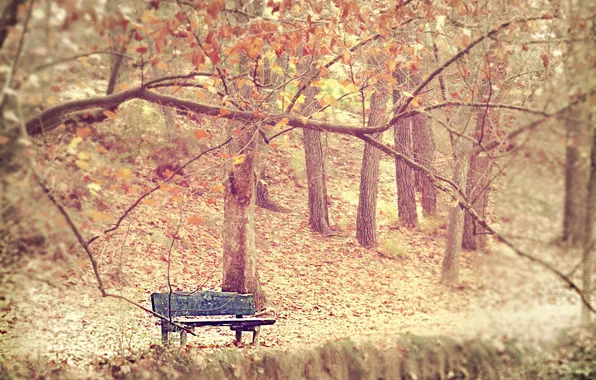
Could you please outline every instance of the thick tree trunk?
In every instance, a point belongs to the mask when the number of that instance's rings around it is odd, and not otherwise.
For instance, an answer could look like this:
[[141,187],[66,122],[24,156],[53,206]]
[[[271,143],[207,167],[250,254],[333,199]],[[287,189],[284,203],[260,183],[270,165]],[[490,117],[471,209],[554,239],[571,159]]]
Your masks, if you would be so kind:
[[[412,117],[412,129],[414,156],[416,162],[432,170],[434,169],[434,160],[435,146],[432,131],[423,114]],[[421,172],[416,170],[415,177],[417,190],[421,193],[421,204],[424,216],[432,216],[436,214],[436,207],[437,191],[431,180]]]
[[[360,245],[364,247],[371,247],[376,246],[376,209],[380,159],[381,151],[366,143],[364,148],[364,152],[361,171],[361,175],[359,201],[357,212],[357,227],[356,236]],[[379,81],[371,98],[370,107],[370,114],[368,122],[368,127],[373,127],[379,125],[383,118],[386,108],[388,92],[384,87],[384,83]],[[371,137],[378,140],[382,140],[382,134],[376,134]]]
[[[447,234],[447,242],[442,269],[441,284],[446,285],[455,285],[459,283],[459,263],[460,259],[463,223],[463,213],[459,203],[451,206],[449,213],[448,229]],[[455,184],[461,188],[464,185],[467,168],[467,152],[465,152],[465,144],[458,138],[454,148],[455,154],[455,160],[452,179]]]
[[239,165],[233,165],[228,172],[225,184],[224,198],[223,261],[223,279],[222,290],[241,293],[251,293],[255,295],[255,304],[258,310],[264,307],[265,299],[259,283],[257,268],[254,225],[254,211],[257,179],[255,173],[257,144],[258,140],[253,138],[257,126],[247,126],[234,146],[246,147],[242,153],[246,155],[244,161]]
[[[411,227],[417,226],[418,220],[416,206],[416,188],[413,169],[407,165],[400,159],[395,159],[397,191],[398,213],[401,222]],[[411,122],[409,118],[398,120],[394,127],[394,136],[395,150],[409,158],[413,158]],[[394,109],[397,110],[400,98],[401,97],[399,91],[393,90],[393,101]],[[400,83],[405,83],[405,77],[400,70],[396,70],[393,74],[394,78]]]
[[577,107],[567,115],[569,119],[565,121],[566,133],[566,156],[565,179],[565,194],[563,228],[562,240],[571,247],[581,247],[586,237],[585,223],[587,210],[586,206],[588,199],[589,164],[590,134],[589,125],[581,121],[588,119],[581,116],[587,111],[585,106],[582,105]]
[[[224,202],[223,252],[223,272],[222,291],[238,292],[243,294],[252,293],[255,298],[255,306],[258,311],[266,306],[266,299],[259,282],[257,258],[256,256],[254,214],[257,183],[257,159],[260,140],[256,124],[236,123],[243,128],[240,136],[236,137],[229,148],[233,154],[241,154],[245,157],[241,163],[228,168],[225,179]],[[238,89],[244,99],[249,99],[250,89],[247,85]],[[239,67],[247,67],[247,62],[245,57],[240,57]],[[260,2],[254,2],[253,6],[260,9]],[[242,2],[237,4],[238,9],[242,9]]]
[[[321,132],[315,131],[308,129],[303,129],[303,135],[308,185],[309,224],[312,231],[324,234],[328,234],[332,232],[329,223],[327,200],[327,195],[324,152],[321,137]],[[305,117],[309,117],[316,111],[318,103],[315,97],[320,92],[320,88],[315,86],[308,86],[304,91],[305,100],[300,113]],[[305,59],[298,71],[305,71],[309,62]]]

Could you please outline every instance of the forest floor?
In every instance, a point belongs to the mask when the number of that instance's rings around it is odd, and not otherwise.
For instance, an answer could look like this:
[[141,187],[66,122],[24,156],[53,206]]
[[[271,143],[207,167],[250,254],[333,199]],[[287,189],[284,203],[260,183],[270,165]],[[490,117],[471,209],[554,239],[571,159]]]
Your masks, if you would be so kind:
[[[348,337],[355,340],[384,341],[402,333],[490,339],[496,343],[512,338],[528,343],[554,339],[561,329],[576,324],[579,316],[578,298],[545,270],[529,263],[489,238],[489,252],[463,252],[460,287],[446,288],[439,284],[446,229],[446,199],[441,194],[438,217],[422,221],[416,230],[398,225],[396,216],[394,166],[391,160],[382,159],[378,215],[379,249],[360,249],[354,237],[362,145],[346,137],[331,136],[328,140],[330,212],[336,235],[324,236],[309,231],[305,180],[296,163],[300,161],[299,148],[270,152],[269,189],[272,199],[294,211],[285,215],[257,209],[255,217],[260,278],[270,306],[277,314],[277,324],[261,328],[261,346],[284,350],[306,347]],[[124,355],[161,342],[157,320],[146,312],[116,299],[100,298],[90,266],[82,254],[66,254],[59,260],[43,256],[27,259],[19,269],[1,275],[0,359],[57,360],[81,367],[102,356]],[[167,289],[167,265],[169,244],[181,219],[200,214],[201,223],[182,225],[177,243],[171,251],[171,280],[174,290],[218,289],[221,278],[223,203],[189,190],[181,194],[182,202],[157,198],[157,205],[141,205],[110,240],[100,240],[92,245],[108,288],[150,308],[149,294]],[[509,235],[525,235],[516,241],[529,252],[548,259],[560,256],[559,249],[544,243],[556,238],[561,189],[560,175],[530,172],[522,162],[507,169],[506,179],[498,182],[490,216],[492,224]],[[188,343],[195,350],[233,346],[233,334],[228,328],[198,328],[196,337],[190,335]],[[125,209],[136,197],[132,195],[113,198],[114,207]],[[572,259],[562,263],[571,269]]]

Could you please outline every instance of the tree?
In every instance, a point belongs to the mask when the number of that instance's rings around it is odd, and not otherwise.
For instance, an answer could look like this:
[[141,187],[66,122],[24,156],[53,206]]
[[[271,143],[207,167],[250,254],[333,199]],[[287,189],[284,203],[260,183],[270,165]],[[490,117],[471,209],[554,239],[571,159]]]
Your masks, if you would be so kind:
[[[331,230],[329,223],[324,151],[321,139],[321,132],[304,128],[303,135],[303,139],[305,154],[307,179],[308,183],[308,194],[309,224],[312,231],[324,234],[329,234]],[[320,92],[320,88],[316,86],[308,85],[314,78],[316,71],[312,64],[312,60],[307,57],[303,57],[298,70],[301,72],[306,72],[305,80],[302,81],[301,86],[306,86],[303,91],[305,98],[300,113],[305,117],[310,117],[317,109],[318,104],[316,97]]]
[[[376,234],[376,217],[377,195],[379,175],[379,168],[381,152],[376,148],[369,144],[365,143],[361,171],[359,200],[357,212],[356,237],[360,245],[364,247],[373,247],[377,245]],[[375,85],[375,90],[371,97],[368,123],[368,127],[374,127],[381,124],[384,116],[388,95],[387,89],[385,88],[386,80],[378,80]],[[378,140],[382,140],[382,133],[376,133],[371,136],[372,139]]]
[[[412,118],[412,130],[414,154],[415,161],[426,167],[434,171],[434,161],[435,145],[432,130],[424,115],[417,115]],[[416,169],[415,174],[417,189],[421,194],[421,204],[424,215],[428,217],[436,215],[437,201],[437,190],[428,177]]]
[[[418,220],[416,205],[416,188],[414,180],[414,170],[399,159],[395,159],[396,171],[398,212],[401,222],[412,227],[417,226]],[[394,134],[395,150],[406,156],[412,158],[413,155],[411,121],[402,119],[395,124]],[[394,78],[404,87],[406,83],[406,78],[402,71],[398,69],[393,74]],[[393,100],[395,110],[400,101],[400,94],[398,90],[393,90]]]
[[[231,122],[231,133],[238,137],[231,143],[231,151],[236,158],[225,174],[224,207],[224,224],[222,236],[223,242],[223,272],[222,291],[228,291],[254,295],[256,309],[260,310],[265,307],[266,299],[260,285],[258,273],[258,265],[256,255],[254,213],[258,177],[257,157],[260,138],[258,123]],[[250,4],[248,10],[256,14],[263,14],[262,3],[257,1]],[[241,98],[248,98],[251,93],[251,87],[241,84],[238,89]],[[241,55],[239,59],[239,68],[247,67],[248,57]],[[240,1],[237,5],[240,11],[244,10],[244,3]]]
[[[454,285],[459,283],[459,263],[461,252],[461,245],[463,229],[463,211],[460,203],[454,201],[449,210],[447,236],[447,241],[443,261],[441,276],[441,284],[446,285]],[[465,179],[468,168],[469,158],[469,154],[466,149],[468,144],[461,138],[454,138],[453,152],[454,160],[452,182],[459,187],[462,188],[465,183]]]

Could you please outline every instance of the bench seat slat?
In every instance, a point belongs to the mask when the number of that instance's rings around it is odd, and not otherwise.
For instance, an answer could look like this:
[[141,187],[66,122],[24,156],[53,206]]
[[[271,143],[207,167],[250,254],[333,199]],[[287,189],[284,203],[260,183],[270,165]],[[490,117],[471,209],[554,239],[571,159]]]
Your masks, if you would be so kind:
[[225,326],[229,325],[240,324],[248,326],[253,325],[273,325],[276,321],[275,319],[267,318],[233,318],[211,319],[206,320],[206,319],[178,318],[174,318],[173,321],[177,323],[185,325],[200,326],[216,326],[220,325]]

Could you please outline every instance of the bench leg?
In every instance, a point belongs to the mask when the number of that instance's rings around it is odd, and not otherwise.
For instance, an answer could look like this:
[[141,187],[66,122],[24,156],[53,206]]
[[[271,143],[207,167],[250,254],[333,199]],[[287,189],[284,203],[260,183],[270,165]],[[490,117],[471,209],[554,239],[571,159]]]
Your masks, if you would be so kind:
[[254,345],[258,345],[260,332],[260,326],[255,326],[254,329],[253,333],[253,337],[252,344]]
[[167,329],[166,329],[163,325],[161,331],[162,339],[162,343],[165,345],[167,345],[169,341],[169,337],[168,335],[169,333]]
[[242,337],[242,331],[236,331],[236,341],[239,343],[241,343]]
[[187,342],[187,335],[188,335],[187,331],[181,330],[180,333],[180,342],[181,346],[185,346]]

